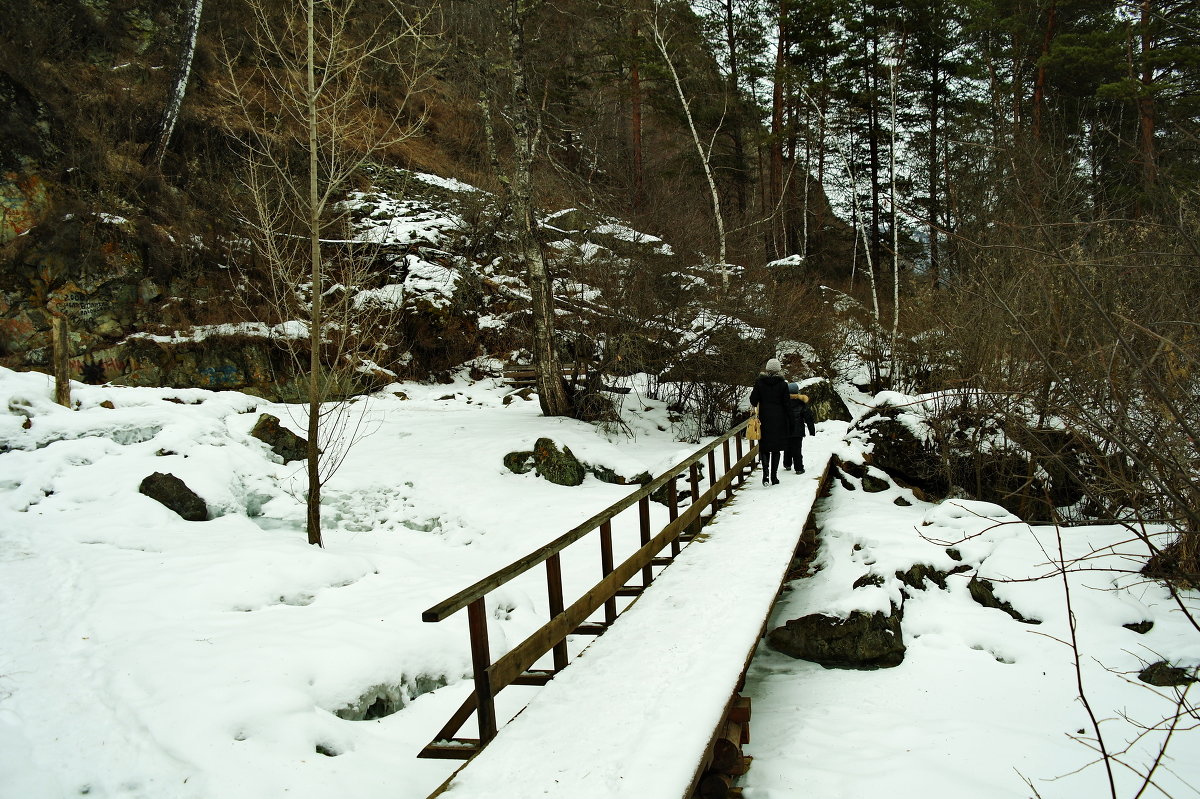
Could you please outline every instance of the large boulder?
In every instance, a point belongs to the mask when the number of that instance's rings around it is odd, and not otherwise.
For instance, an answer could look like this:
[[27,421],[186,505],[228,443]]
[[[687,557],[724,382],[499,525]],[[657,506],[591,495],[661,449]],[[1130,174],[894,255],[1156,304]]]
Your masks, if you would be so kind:
[[267,444],[274,454],[282,458],[285,464],[294,461],[305,460],[307,456],[308,441],[282,426],[280,421],[275,415],[261,414],[250,435]]
[[831,420],[849,421],[853,418],[845,403],[835,390],[832,383],[824,378],[814,378],[800,383],[800,393],[808,397],[808,404],[814,416],[816,422]]
[[901,414],[900,409],[889,406],[883,406],[857,422],[855,427],[866,432],[870,450],[867,461],[877,468],[902,481],[906,485],[918,488],[931,497],[944,497],[950,486],[945,466],[936,446],[932,441],[919,439],[909,424],[899,418]]
[[985,607],[998,609],[1003,611],[1016,620],[1028,624],[1041,624],[1040,620],[1025,617],[1009,603],[1000,599],[995,595],[992,583],[988,580],[975,577],[968,584],[968,589],[973,601]]
[[506,468],[516,474],[526,474],[534,469],[533,453],[530,449],[529,451],[516,451],[508,453],[503,457],[503,463]]
[[536,441],[533,452],[534,467],[537,475],[557,485],[576,486],[583,482],[586,472],[584,465],[576,458],[569,448],[565,446],[560,450],[551,439],[542,437]]
[[891,614],[854,611],[846,618],[814,614],[791,620],[768,634],[767,643],[771,648],[793,657],[818,663],[828,668],[871,669],[898,666],[903,660],[906,649],[903,641],[900,610],[894,608]]
[[144,479],[139,487],[139,492],[159,502],[188,521],[203,521],[207,519],[208,513],[206,503],[179,478],[169,473],[155,472]]
[[560,450],[551,439],[543,437],[536,441],[533,450],[511,452],[504,456],[504,465],[512,472],[523,475],[532,469],[538,476],[558,485],[575,486],[582,484],[588,468],[565,446]]
[[1159,661],[1147,667],[1139,673],[1138,677],[1142,682],[1159,687],[1179,687],[1188,685],[1197,681],[1196,674],[1196,669],[1189,670],[1172,666],[1165,661]]

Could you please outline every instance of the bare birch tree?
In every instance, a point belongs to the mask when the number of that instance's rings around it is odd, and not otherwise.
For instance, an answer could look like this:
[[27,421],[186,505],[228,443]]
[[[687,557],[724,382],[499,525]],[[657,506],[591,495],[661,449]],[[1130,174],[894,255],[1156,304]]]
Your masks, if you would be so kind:
[[182,48],[178,59],[166,105],[154,134],[154,140],[144,155],[145,164],[161,165],[179,116],[185,95],[192,67],[203,9],[203,0],[186,0],[182,40]]
[[[245,147],[244,212],[256,254],[268,275],[265,286],[254,286],[284,323],[273,328],[294,357],[307,356],[307,530],[309,543],[322,545],[320,506],[321,490],[346,455],[348,422],[346,402],[325,403],[346,397],[346,378],[363,365],[351,342],[370,324],[371,295],[356,290],[369,268],[370,254],[356,253],[349,242],[337,258],[323,255],[323,242],[339,238],[347,223],[340,202],[355,179],[380,153],[419,133],[421,120],[407,123],[403,112],[429,71],[424,12],[409,12],[390,0],[376,5],[374,21],[364,26],[364,4],[351,0],[310,0],[292,5],[250,0],[255,22],[251,52],[228,57],[228,95],[239,110]],[[386,114],[363,103],[372,88],[368,74],[387,74],[395,91]]]
[[727,239],[720,197],[715,180],[711,163],[711,156],[715,138],[708,143],[707,148],[701,140],[696,128],[690,104],[682,85],[679,74],[672,59],[658,14],[658,4],[656,4],[656,12],[652,20],[651,30],[654,42],[672,78],[673,84],[687,121],[690,133],[706,178],[709,189],[718,243],[718,252],[717,265],[721,273],[723,288],[729,288],[729,265],[727,261]]
[[899,300],[900,274],[899,235],[896,193],[897,100],[897,74],[903,46],[900,42],[886,58],[889,78],[890,121],[889,172],[889,199],[892,233],[893,309],[892,326],[890,340],[890,363],[889,380],[894,388],[898,369],[897,349],[899,334],[900,305]]
[[571,415],[571,405],[562,376],[562,370],[554,343],[555,317],[553,286],[537,235],[536,211],[533,199],[533,162],[541,130],[536,121],[537,113],[530,94],[526,61],[525,26],[528,15],[540,4],[540,0],[509,0],[509,66],[512,94],[511,127],[514,152],[509,197],[512,203],[516,235],[524,262],[530,291],[533,322],[533,349],[539,400],[543,414],[550,416]]

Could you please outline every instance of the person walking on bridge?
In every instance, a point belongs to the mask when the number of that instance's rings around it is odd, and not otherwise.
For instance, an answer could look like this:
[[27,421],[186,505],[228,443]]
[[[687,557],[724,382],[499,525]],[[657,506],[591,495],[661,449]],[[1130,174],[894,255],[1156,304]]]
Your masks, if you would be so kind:
[[800,385],[791,381],[788,385],[789,397],[788,409],[790,426],[783,454],[783,467],[785,471],[794,467],[796,474],[804,473],[802,446],[806,430],[809,435],[815,435],[815,425],[814,416],[808,404],[808,397],[800,392]]
[[763,486],[780,483],[777,474],[781,453],[786,446],[790,419],[789,407],[790,399],[787,383],[781,375],[782,365],[778,358],[771,358],[767,362],[763,371],[756,380],[749,398],[750,404],[757,409],[761,424],[760,457],[763,469]]

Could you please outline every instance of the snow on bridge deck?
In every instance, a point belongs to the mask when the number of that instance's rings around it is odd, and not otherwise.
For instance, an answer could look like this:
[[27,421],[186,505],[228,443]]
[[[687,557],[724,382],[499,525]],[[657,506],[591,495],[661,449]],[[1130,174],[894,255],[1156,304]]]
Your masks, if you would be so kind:
[[689,788],[732,693],[759,638],[815,500],[821,473],[840,437],[822,433],[805,441],[806,474],[781,473],[779,486],[763,487],[758,470],[698,538],[656,577],[651,587],[570,665],[538,692],[529,705],[434,794],[455,799],[538,797],[570,799],[634,799],[683,797]]

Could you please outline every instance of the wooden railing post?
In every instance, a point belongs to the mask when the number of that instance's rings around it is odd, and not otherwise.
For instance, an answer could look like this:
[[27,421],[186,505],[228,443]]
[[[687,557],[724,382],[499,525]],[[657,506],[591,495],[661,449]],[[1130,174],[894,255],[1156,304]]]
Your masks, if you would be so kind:
[[[740,430],[736,436],[736,451],[738,463],[740,462],[744,454],[743,451],[743,435]],[[745,483],[745,474],[744,469],[739,468],[739,472],[737,480],[739,487]]]
[[[707,462],[709,474],[708,479],[710,492],[715,487],[717,480],[715,473],[716,469],[716,463],[715,450],[710,450],[707,454]],[[720,492],[714,492],[709,505],[709,519],[715,516],[720,495]]]
[[[546,560],[549,607],[551,620],[563,612],[564,608],[561,564],[560,555],[556,552]],[[564,669],[568,663],[568,656],[566,640],[565,639],[553,644],[553,660],[555,672]]]
[[[613,570],[614,562],[611,525],[611,521],[607,520],[600,525],[601,555],[603,577],[607,577]],[[610,597],[604,602],[606,624],[611,624],[615,621],[617,613],[615,597]]]
[[[724,474],[728,474],[731,469],[731,454],[728,439],[725,439],[722,443],[723,460]],[[733,495],[732,483],[726,489],[725,497],[727,501],[732,499]]]
[[477,712],[480,746],[484,745],[495,737],[497,730],[495,706],[488,669],[491,665],[484,597],[480,597],[469,604],[467,608],[475,689],[477,697]]
[[[669,521],[674,522],[679,516],[678,505],[677,476],[673,476],[668,484],[668,501]],[[681,547],[678,536],[671,541],[672,552],[672,556],[680,555]]]
[[[699,479],[698,468],[694,462],[689,467],[689,481],[691,493],[691,500],[693,504],[700,498],[699,484]],[[691,528],[693,534],[698,533],[700,529],[700,515],[697,514],[696,519]]]
[[[642,545],[648,544],[651,539],[649,497],[642,497],[639,501],[639,520],[640,540]],[[648,587],[653,579],[653,575],[652,566],[648,563],[642,570],[643,586]]]

